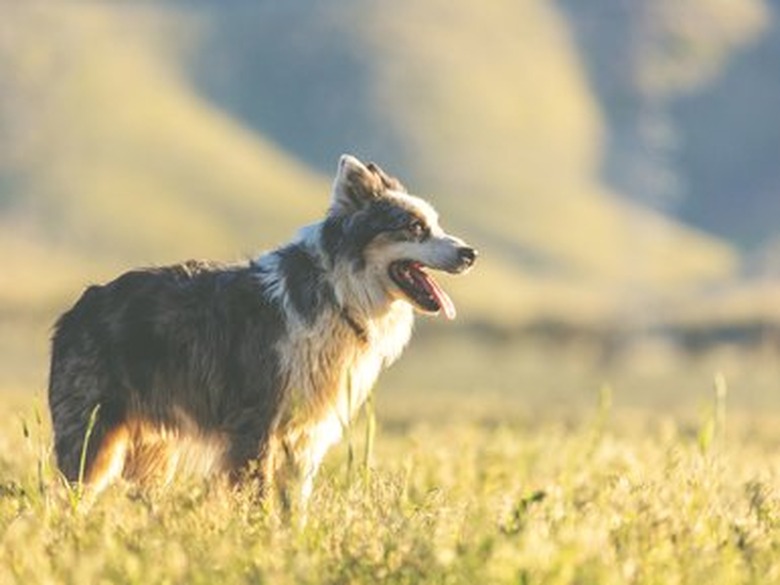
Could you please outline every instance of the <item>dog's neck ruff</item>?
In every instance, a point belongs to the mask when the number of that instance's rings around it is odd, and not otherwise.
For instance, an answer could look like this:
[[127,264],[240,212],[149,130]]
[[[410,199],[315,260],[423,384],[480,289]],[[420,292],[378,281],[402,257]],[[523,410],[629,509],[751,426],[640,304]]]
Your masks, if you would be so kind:
[[[326,280],[317,248],[299,239],[281,250],[289,255],[291,250],[298,250],[299,254],[297,266],[288,266],[278,251],[264,255],[257,259],[251,261],[251,266],[260,281],[274,298],[278,299],[282,306],[292,306],[293,310],[303,319],[308,319],[303,313],[308,308],[315,312],[326,307],[346,324],[362,344],[368,344],[370,338],[367,326],[356,316],[356,312],[348,306],[346,302],[337,298],[330,283]],[[302,307],[299,303],[292,302],[287,280],[292,276],[286,271],[302,269],[306,272],[305,278],[314,278],[306,284],[310,286],[309,291],[314,293],[308,301],[316,300],[307,307]],[[316,225],[302,232],[310,237],[317,234]],[[312,321],[317,317],[312,315],[308,317]],[[301,258],[307,259],[302,263]],[[316,276],[319,271],[320,277]]]

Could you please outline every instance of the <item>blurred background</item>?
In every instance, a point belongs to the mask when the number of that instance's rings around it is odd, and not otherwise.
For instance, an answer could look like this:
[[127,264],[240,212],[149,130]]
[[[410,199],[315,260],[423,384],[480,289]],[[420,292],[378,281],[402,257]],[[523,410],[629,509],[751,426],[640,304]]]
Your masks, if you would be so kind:
[[327,206],[331,176],[343,151],[377,162],[439,208],[445,225],[481,249],[481,263],[469,277],[444,280],[460,311],[455,324],[422,317],[412,347],[379,384],[380,411],[389,421],[411,407],[423,416],[460,413],[487,419],[576,413],[609,383],[617,408],[694,414],[710,401],[713,376],[720,371],[729,383],[729,403],[746,414],[780,411],[780,0],[494,0],[486,3],[434,0],[295,2],[5,2],[0,9],[0,389],[36,393],[46,387],[50,326],[89,283],[105,281],[131,267],[204,257],[229,260],[249,257],[287,240],[299,225],[318,220]]

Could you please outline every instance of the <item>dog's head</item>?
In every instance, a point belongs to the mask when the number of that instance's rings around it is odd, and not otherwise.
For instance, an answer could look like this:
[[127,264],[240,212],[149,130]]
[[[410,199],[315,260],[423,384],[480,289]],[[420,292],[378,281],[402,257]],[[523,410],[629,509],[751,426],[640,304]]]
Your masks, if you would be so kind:
[[343,155],[340,160],[334,185],[331,205],[323,234],[326,246],[333,254],[350,262],[350,268],[388,300],[401,299],[408,301],[414,308],[425,313],[443,313],[450,319],[455,317],[454,303],[426,269],[441,270],[454,274],[463,273],[471,268],[477,257],[477,252],[462,240],[447,233],[440,227],[437,213],[429,203],[408,193],[398,180],[389,176],[373,163],[363,164],[353,156]]

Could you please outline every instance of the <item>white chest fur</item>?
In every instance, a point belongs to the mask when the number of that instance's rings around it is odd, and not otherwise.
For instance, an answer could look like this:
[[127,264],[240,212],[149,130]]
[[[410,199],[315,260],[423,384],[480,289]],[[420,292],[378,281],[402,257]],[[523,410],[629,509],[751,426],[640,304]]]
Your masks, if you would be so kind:
[[413,324],[413,314],[410,306],[404,302],[396,302],[383,317],[369,321],[367,333],[368,343],[362,344],[357,349],[353,359],[345,364],[344,380],[337,404],[338,415],[348,421],[366,400],[383,368],[387,367],[399,357],[410,338]]
[[410,338],[413,324],[413,311],[406,302],[393,302],[383,316],[366,321],[366,339],[361,339],[341,315],[333,314],[322,317],[314,328],[298,329],[284,345],[279,347],[283,367],[289,368],[289,384],[275,436],[283,446],[293,468],[302,480],[301,497],[303,501],[307,500],[312,490],[312,481],[328,449],[341,439],[352,418],[367,398],[381,370],[398,358]]
[[278,346],[283,370],[287,372],[287,390],[280,418],[283,433],[299,433],[328,419],[336,418],[344,427],[365,401],[372,389],[381,370],[397,359],[410,338],[413,324],[413,311],[407,303],[399,301],[391,304],[384,315],[369,320],[365,323],[367,339],[360,339],[342,316],[334,312],[323,316],[311,327],[294,327],[289,337]]

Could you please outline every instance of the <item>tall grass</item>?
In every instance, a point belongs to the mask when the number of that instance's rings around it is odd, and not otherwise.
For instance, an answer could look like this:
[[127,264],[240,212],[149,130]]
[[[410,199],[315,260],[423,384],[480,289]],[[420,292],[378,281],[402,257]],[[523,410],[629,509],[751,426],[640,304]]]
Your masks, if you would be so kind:
[[423,421],[410,413],[404,429],[378,426],[377,435],[353,433],[353,452],[371,453],[366,444],[373,441],[374,461],[370,473],[344,474],[349,449],[343,444],[330,455],[318,480],[305,525],[285,522],[274,509],[257,506],[250,493],[215,482],[182,481],[164,490],[116,484],[90,506],[71,507],[68,493],[50,463],[49,432],[38,416],[35,425],[7,426],[0,434],[0,581],[4,583],[665,583],[780,583],[780,450],[771,426],[745,425],[729,418],[729,434],[714,457],[701,449],[698,432],[685,424],[635,417],[611,407],[610,393],[604,390],[591,413],[572,424],[476,424],[449,418]]

